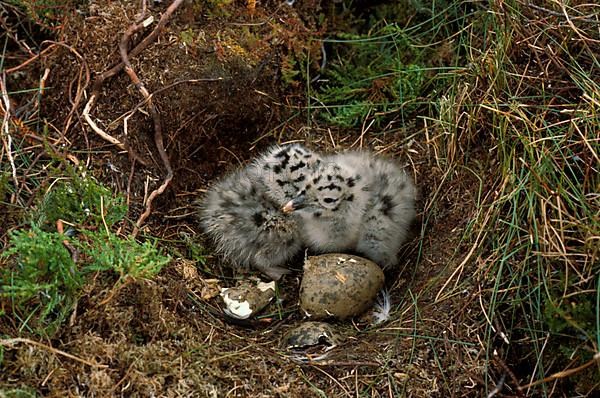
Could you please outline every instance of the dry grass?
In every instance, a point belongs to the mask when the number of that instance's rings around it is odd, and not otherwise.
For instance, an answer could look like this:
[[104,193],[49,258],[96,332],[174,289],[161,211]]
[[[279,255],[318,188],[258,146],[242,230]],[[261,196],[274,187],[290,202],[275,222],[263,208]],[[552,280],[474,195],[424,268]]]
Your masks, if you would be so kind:
[[[470,248],[436,296],[438,302],[478,282],[483,313],[486,357],[493,364],[498,357],[507,357],[508,366],[500,360],[500,372],[509,372],[510,366],[529,373],[528,378],[521,381],[524,393],[551,395],[572,389],[582,395],[589,395],[600,386],[597,358],[600,336],[598,320],[599,275],[600,197],[599,151],[600,147],[598,107],[600,70],[598,60],[598,7],[584,4],[566,7],[550,3],[532,7],[519,2],[495,4],[481,23],[489,23],[488,36],[467,38],[469,55],[467,77],[458,80],[439,102],[439,113],[428,135],[436,137],[436,160],[449,176],[465,166],[478,176],[482,188],[477,208],[465,231]],[[481,144],[488,153],[479,165],[468,159],[475,143]],[[582,365],[581,374],[560,373],[554,378],[551,374]]]

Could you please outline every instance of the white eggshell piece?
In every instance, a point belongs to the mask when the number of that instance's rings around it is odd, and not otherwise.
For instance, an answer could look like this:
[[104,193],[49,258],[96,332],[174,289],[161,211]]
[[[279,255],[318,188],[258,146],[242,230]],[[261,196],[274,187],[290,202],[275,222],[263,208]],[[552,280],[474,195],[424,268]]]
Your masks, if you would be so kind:
[[247,319],[260,311],[268,305],[275,295],[275,282],[273,281],[268,283],[252,281],[243,281],[236,287],[225,288],[221,289],[220,295],[223,300],[224,306],[223,310],[228,316],[239,319]]

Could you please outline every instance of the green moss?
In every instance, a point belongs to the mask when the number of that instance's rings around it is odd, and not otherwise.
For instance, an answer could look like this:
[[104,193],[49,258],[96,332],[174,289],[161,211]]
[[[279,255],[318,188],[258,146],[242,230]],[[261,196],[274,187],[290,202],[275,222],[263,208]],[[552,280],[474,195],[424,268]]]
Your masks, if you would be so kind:
[[35,389],[30,387],[21,387],[19,388],[10,388],[4,389],[0,388],[0,398],[34,398],[39,396]]
[[123,219],[127,211],[124,198],[119,195],[113,195],[111,191],[86,174],[69,167],[65,170],[69,177],[57,180],[50,190],[44,197],[33,217],[36,224],[44,228],[53,228],[57,220],[62,220],[72,224],[99,227],[105,224],[110,228],[117,222]]
[[[160,253],[155,242],[147,241],[141,243],[131,238],[122,238],[108,230],[114,224],[123,220],[126,210],[122,196],[114,195],[105,187],[83,173],[76,173],[70,169],[71,178],[58,181],[42,199],[31,226],[11,233],[8,249],[0,255],[0,261],[5,264],[0,270],[0,300],[9,302],[7,313],[0,316],[12,316],[21,327],[38,334],[50,336],[56,332],[72,311],[90,274],[97,272],[118,276],[118,284],[129,278],[152,278],[171,260]],[[58,219],[74,224],[65,233],[57,232],[55,224]]]

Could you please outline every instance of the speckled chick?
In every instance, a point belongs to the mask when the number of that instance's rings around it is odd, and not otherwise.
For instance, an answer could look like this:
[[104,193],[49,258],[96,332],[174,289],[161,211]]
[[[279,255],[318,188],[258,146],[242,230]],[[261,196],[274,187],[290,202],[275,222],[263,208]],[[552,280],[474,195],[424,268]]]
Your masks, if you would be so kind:
[[296,196],[283,207],[284,212],[297,214],[300,218],[301,233],[304,244],[309,248],[317,252],[354,251],[363,255],[385,268],[391,267],[397,264],[397,254],[415,215],[414,205],[416,190],[412,182],[402,169],[392,161],[365,151],[353,151],[323,157],[321,161],[313,170],[311,176],[305,179]]
[[274,202],[282,206],[290,200],[294,198],[305,180],[312,171],[312,168],[320,163],[321,159],[320,155],[299,144],[289,144],[281,146],[277,145],[273,146],[267,150],[260,156],[247,168],[250,179],[263,188],[267,197],[268,197]]
[[319,156],[301,145],[275,146],[270,148],[242,170],[230,174],[212,186],[200,203],[199,215],[202,227],[215,242],[217,249],[224,257],[235,265],[255,268],[274,280],[280,279],[282,275],[290,271],[283,266],[302,249],[302,244],[297,217],[282,212],[281,207],[297,193],[299,183],[305,179],[310,167],[319,161]]

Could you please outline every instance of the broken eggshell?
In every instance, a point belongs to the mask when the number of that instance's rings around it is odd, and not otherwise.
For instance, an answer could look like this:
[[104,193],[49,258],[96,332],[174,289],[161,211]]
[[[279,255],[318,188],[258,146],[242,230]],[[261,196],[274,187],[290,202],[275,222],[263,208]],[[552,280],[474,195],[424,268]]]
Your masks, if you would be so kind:
[[275,295],[275,281],[267,283],[259,281],[242,281],[238,286],[229,288],[222,288],[220,294],[225,305],[223,309],[224,313],[229,316],[236,319],[247,319],[260,311],[268,305]]
[[322,322],[305,322],[287,332],[284,336],[282,342],[283,347],[288,350],[305,350],[319,346],[324,346],[324,350],[327,351],[335,347],[340,344],[341,338],[337,335],[329,324]]
[[330,253],[317,256],[309,256],[306,260],[304,266],[304,273],[300,289],[300,308],[310,319],[323,319],[333,317],[341,320],[356,316],[371,307],[378,293],[384,285],[384,273],[378,265],[367,259],[352,255],[336,253]]

